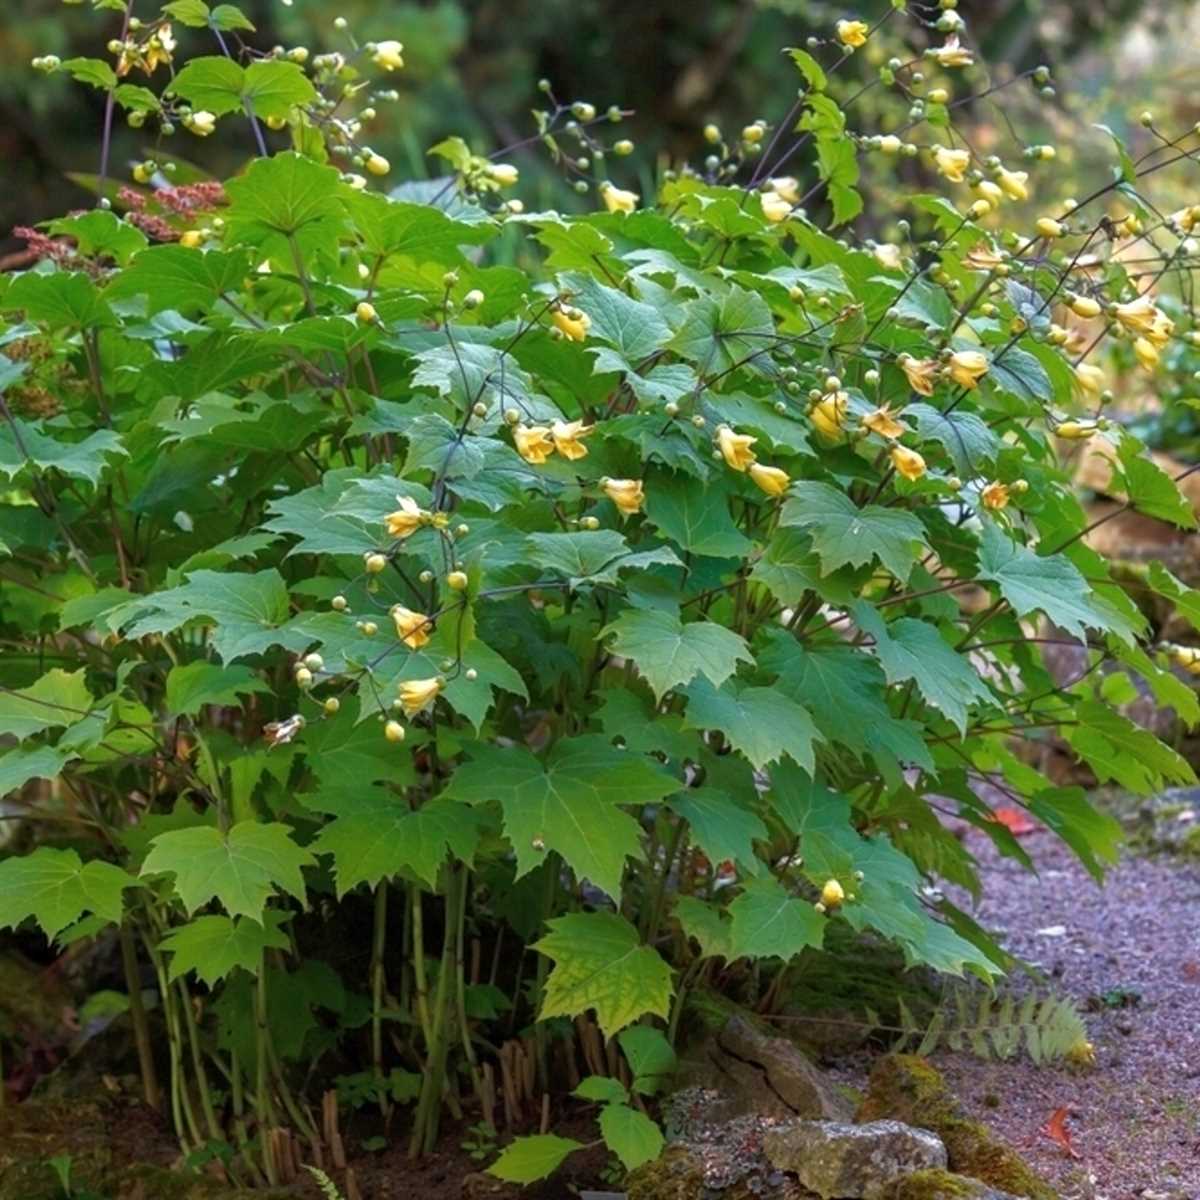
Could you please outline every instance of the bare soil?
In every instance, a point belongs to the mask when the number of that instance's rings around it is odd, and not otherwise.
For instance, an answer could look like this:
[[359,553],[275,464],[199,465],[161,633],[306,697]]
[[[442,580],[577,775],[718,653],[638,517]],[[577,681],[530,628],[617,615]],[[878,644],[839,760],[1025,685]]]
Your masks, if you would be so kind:
[[[1027,1060],[990,1064],[967,1054],[939,1053],[933,1059],[965,1105],[1020,1150],[1030,1164],[1060,1189],[1064,1200],[1200,1200],[1200,861],[1127,855],[1100,888],[1054,834],[1040,830],[1023,839],[1041,874],[1033,880],[1019,864],[1000,858],[984,835],[968,832],[967,845],[981,863],[985,898],[976,915],[987,928],[1002,935],[1006,948],[1050,975],[1053,986],[1084,1008],[1097,1063],[1090,1071],[1035,1066]],[[1056,1110],[1065,1106],[1072,1112],[1068,1125],[1078,1161],[1039,1130]]]

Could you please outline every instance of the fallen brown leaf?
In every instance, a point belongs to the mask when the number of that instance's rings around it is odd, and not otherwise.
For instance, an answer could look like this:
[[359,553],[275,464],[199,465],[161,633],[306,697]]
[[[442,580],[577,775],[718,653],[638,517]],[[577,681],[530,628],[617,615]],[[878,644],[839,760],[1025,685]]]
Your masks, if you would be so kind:
[[1060,1107],[1053,1112],[1046,1124],[1039,1130],[1043,1135],[1056,1142],[1071,1158],[1078,1159],[1082,1157],[1073,1145],[1070,1134],[1066,1127],[1070,1111],[1068,1107]]

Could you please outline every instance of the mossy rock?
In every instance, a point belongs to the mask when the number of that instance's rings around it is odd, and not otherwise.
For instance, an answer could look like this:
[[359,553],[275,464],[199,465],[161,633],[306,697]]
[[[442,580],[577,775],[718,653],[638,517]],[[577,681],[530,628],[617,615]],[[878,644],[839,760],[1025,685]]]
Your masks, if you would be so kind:
[[995,1136],[985,1125],[968,1117],[945,1083],[940,1073],[926,1060],[914,1055],[889,1055],[878,1062],[872,1072],[866,1096],[855,1118],[860,1122],[892,1118],[936,1133],[946,1145],[950,1170],[1029,1200],[1059,1200],[1054,1189],[1034,1172],[1009,1145]]
[[943,1169],[927,1169],[910,1174],[892,1184],[879,1200],[1005,1200],[1012,1195],[993,1188],[977,1179],[972,1178]]
[[717,1191],[706,1185],[704,1161],[697,1149],[686,1145],[678,1144],[668,1147],[659,1158],[638,1168],[629,1175],[626,1181],[626,1200],[695,1200],[706,1195],[719,1195],[721,1200],[820,1200],[817,1196],[802,1185],[793,1177],[772,1170],[764,1159],[760,1165],[764,1170],[748,1169],[745,1176],[724,1182]]

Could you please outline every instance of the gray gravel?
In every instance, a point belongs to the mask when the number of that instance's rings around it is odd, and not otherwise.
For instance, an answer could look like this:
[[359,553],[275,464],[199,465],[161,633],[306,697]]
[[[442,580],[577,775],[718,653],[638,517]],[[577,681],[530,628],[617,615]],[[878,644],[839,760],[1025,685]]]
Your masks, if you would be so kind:
[[[1008,949],[1054,976],[1054,986],[1081,1004],[1119,989],[1141,997],[1128,1007],[1104,1007],[1086,1017],[1096,1054],[1096,1068],[1086,1072],[1034,1066],[1026,1060],[988,1064],[965,1054],[939,1053],[934,1059],[963,1103],[1016,1146],[1032,1165],[1058,1186],[1066,1200],[1200,1200],[1200,864],[1167,857],[1126,857],[1099,888],[1054,834],[1040,830],[1021,839],[1041,873],[1032,878],[1017,863],[1000,858],[983,835],[970,831],[966,843],[982,864],[985,898],[976,915],[987,928],[1000,933]],[[1070,1107],[1072,1142],[1082,1158],[1074,1160],[1038,1130],[1061,1105]]]

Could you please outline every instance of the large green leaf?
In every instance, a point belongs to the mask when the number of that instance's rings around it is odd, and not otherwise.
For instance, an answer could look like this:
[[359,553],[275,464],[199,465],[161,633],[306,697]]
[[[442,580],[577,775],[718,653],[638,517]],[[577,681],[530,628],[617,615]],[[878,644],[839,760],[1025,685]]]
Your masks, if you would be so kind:
[[969,710],[974,704],[992,702],[992,694],[968,659],[957,651],[943,638],[934,625],[919,619],[903,618],[888,624],[869,604],[858,602],[852,609],[861,629],[875,639],[874,650],[891,684],[913,681],[928,703],[946,715],[961,732],[965,732]]
[[693,728],[718,731],[759,770],[786,754],[810,771],[815,766],[814,745],[820,736],[809,712],[798,703],[774,688],[740,686],[733,680],[718,688],[707,680],[699,680],[688,687],[687,724]]
[[1089,599],[1091,589],[1077,568],[1062,554],[1041,556],[1011,538],[998,527],[990,523],[984,527],[979,558],[979,576],[997,584],[1003,597],[1021,618],[1039,610],[1069,633],[1083,639],[1087,628],[1104,629],[1108,624],[1103,615]]
[[213,899],[217,899],[231,916],[244,915],[261,922],[266,903],[277,887],[302,900],[306,894],[301,869],[314,863],[312,855],[293,841],[289,828],[285,824],[247,821],[235,825],[225,834],[212,827],[188,828],[167,832],[155,837],[141,869],[141,876],[174,875],[176,893],[189,915]]
[[613,653],[632,659],[659,699],[673,688],[690,683],[698,675],[702,675],[719,687],[736,671],[738,662],[753,662],[746,644],[738,635],[714,622],[702,621],[683,623],[672,613],[654,609],[628,609],[604,631],[615,636]]
[[652,803],[680,789],[678,780],[643,757],[618,750],[600,736],[583,736],[560,741],[542,762],[525,748],[478,745],[471,748],[469,761],[458,768],[443,796],[473,804],[499,802],[505,830],[516,854],[518,877],[541,865],[549,851],[557,851],[574,871],[613,898],[619,897],[625,859],[642,857],[640,825],[619,806]]
[[924,527],[914,515],[905,511],[870,505],[860,508],[843,492],[828,484],[812,481],[801,481],[792,485],[781,515],[781,524],[808,529],[825,574],[845,565],[861,566],[877,559],[902,582],[907,580],[924,538]]
[[0,734],[9,734],[23,739],[53,728],[73,725],[88,716],[93,707],[93,701],[87,687],[84,669],[69,673],[56,667],[22,691],[0,690]]
[[0,427],[0,474],[12,479],[27,466],[56,471],[71,478],[82,479],[95,485],[114,458],[126,455],[127,451],[118,435],[110,430],[97,430],[80,441],[60,440],[45,433],[46,426],[14,418]]
[[29,853],[0,860],[0,927],[14,927],[31,916],[50,939],[86,913],[93,913],[107,922],[119,922],[122,914],[123,891],[136,883],[134,877],[118,866],[99,860],[83,863],[76,851],[42,846]]
[[197,977],[210,988],[238,967],[257,976],[265,949],[271,948],[285,950],[290,948],[289,938],[279,927],[290,918],[288,914],[268,909],[262,923],[243,916],[235,919],[222,915],[202,915],[170,931],[159,944],[160,949],[172,954],[167,978],[174,980],[194,971]]
[[603,1036],[611,1037],[646,1014],[667,1017],[672,989],[670,968],[652,947],[640,944],[636,929],[619,915],[604,912],[570,914],[548,921],[550,931],[532,947],[552,960],[555,964],[547,979],[540,1016],[543,1020],[556,1016],[572,1017],[593,1010]]
[[241,707],[242,696],[258,693],[269,693],[270,689],[250,668],[243,666],[220,666],[203,660],[173,667],[167,675],[165,698],[168,711],[176,715],[196,716],[206,704]]
[[760,868],[753,847],[754,840],[767,840],[767,830],[760,818],[727,793],[711,787],[688,788],[669,800],[671,809],[688,821],[692,838],[712,863],[735,862],[752,875]]
[[732,951],[735,956],[757,958],[778,957],[787,961],[804,949],[810,947],[819,948],[823,941],[826,919],[814,909],[812,902],[797,898],[787,891],[774,876],[766,875],[747,882],[739,895],[730,905]]
[[625,1169],[631,1171],[659,1157],[665,1143],[661,1130],[646,1114],[624,1103],[610,1103],[603,1106],[598,1119],[601,1132],[607,1146],[618,1158]]
[[413,810],[397,793],[381,787],[344,786],[340,789],[334,788],[301,798],[307,807],[331,814],[336,818],[323,828],[311,846],[315,853],[332,855],[339,898],[362,882],[373,888],[381,881],[402,874],[414,875],[433,889],[447,857],[470,862],[479,840],[479,824],[476,812],[462,803],[438,797]]
[[646,512],[648,521],[682,550],[692,554],[715,557],[741,557],[751,549],[751,543],[735,525],[729,511],[728,495],[722,485],[677,474],[656,472],[648,482],[646,490]]

